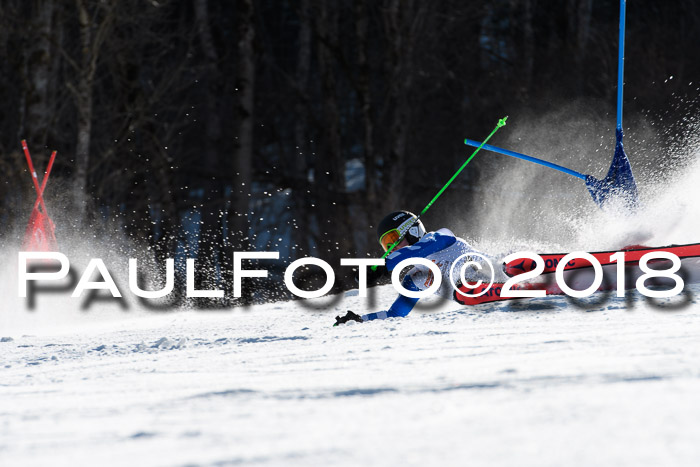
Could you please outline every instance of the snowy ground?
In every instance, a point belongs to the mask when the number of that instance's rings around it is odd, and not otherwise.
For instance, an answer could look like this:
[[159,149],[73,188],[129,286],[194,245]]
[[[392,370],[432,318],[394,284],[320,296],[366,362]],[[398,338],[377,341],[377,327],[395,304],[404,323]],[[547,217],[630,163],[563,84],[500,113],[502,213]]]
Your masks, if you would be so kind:
[[[331,327],[333,316],[347,309],[363,310],[367,302],[355,296],[346,297],[326,312],[310,310],[297,301],[215,313],[189,312],[170,313],[103,311],[76,312],[74,319],[57,319],[49,308],[4,319],[0,332],[0,465],[421,465],[696,465],[700,457],[700,307],[696,301],[700,286],[688,286],[693,297],[680,309],[652,307],[637,294],[630,300],[595,297],[580,307],[562,298],[467,308],[449,303],[429,312],[414,312],[407,318]],[[379,288],[376,307],[384,307],[395,297],[392,287]]]

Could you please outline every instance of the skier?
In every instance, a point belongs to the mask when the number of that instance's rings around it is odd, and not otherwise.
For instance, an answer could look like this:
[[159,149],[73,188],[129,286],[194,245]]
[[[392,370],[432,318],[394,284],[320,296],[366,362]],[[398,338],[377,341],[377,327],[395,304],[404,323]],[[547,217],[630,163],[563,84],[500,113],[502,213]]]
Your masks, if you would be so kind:
[[[436,293],[445,296],[452,296],[453,291],[450,270],[458,277],[463,264],[470,259],[468,255],[471,252],[478,253],[464,240],[454,235],[449,229],[443,228],[433,232],[426,232],[425,227],[415,214],[407,211],[396,211],[388,215],[379,223],[377,231],[379,241],[385,252],[406,233],[401,241],[386,258],[386,266],[377,268],[376,272],[368,271],[368,285],[374,285],[378,279],[394,269],[398,263],[408,258],[425,258],[435,263],[442,273],[442,284]],[[404,317],[409,314],[419,299],[400,295],[387,311],[359,315],[350,310],[344,317],[337,316],[335,325],[353,321],[361,322],[392,317]],[[432,271],[424,265],[414,265],[403,278],[402,285],[408,291],[420,291],[428,289],[433,283],[434,279]]]

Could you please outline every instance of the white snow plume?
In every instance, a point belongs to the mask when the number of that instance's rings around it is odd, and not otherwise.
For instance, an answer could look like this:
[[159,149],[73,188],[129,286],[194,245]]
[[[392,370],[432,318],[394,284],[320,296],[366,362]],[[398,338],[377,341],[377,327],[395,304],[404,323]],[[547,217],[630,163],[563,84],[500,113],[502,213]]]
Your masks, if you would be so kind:
[[[630,125],[637,130],[625,135],[624,146],[632,165],[640,196],[640,209],[634,214],[612,202],[602,210],[593,202],[583,180],[536,164],[485,151],[476,157],[488,158],[490,166],[483,170],[474,196],[473,213],[468,224],[455,226],[455,231],[466,238],[470,238],[483,250],[502,253],[521,250],[545,251],[598,250],[614,249],[641,243],[657,246],[673,243],[690,243],[699,241],[697,200],[700,195],[700,143],[697,123],[688,124],[669,144],[662,143],[653,125],[642,120]],[[613,115],[599,115],[591,106],[572,104],[542,118],[514,118],[506,139],[493,144],[545,160],[601,179],[605,176],[613,157],[615,144]]]
[[589,221],[577,220],[580,238],[598,238],[600,243],[607,243],[614,247],[620,247],[632,243],[644,243],[651,246],[673,244],[695,243],[700,241],[700,207],[697,202],[700,197],[700,150],[696,149],[692,157],[693,161],[692,165],[679,168],[671,173],[661,173],[658,182],[649,181],[640,186],[640,209],[631,215],[619,214],[612,212],[600,212]]
[[[18,254],[21,248],[18,241],[3,245],[1,253],[6,260],[0,267],[0,293],[3,298],[0,302],[0,329],[33,333],[55,332],[80,326],[113,322],[128,316],[147,313],[147,309],[130,293],[128,279],[128,260],[131,256],[139,260],[139,272],[143,271],[148,283],[139,283],[143,289],[158,289],[164,284],[159,279],[153,256],[147,247],[142,248],[134,242],[127,240],[120,234],[107,235],[103,232],[98,235],[68,235],[66,228],[61,232],[57,232],[59,251],[69,259],[71,271],[76,275],[63,280],[37,283],[41,289],[34,294],[32,299],[19,297]],[[91,291],[86,289],[80,298],[72,298],[71,295],[92,257],[101,259],[121,293],[122,298],[113,298],[108,290]],[[43,265],[57,271],[59,266],[57,262],[47,262]],[[104,280],[96,271],[90,280],[100,282]],[[29,287],[28,296],[33,296]],[[57,226],[60,221],[55,217]]]

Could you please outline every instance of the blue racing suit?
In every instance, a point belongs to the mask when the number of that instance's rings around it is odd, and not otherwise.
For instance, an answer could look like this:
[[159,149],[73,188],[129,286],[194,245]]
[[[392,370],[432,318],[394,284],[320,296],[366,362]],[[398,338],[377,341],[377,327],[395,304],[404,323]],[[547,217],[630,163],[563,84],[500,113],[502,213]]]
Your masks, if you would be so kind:
[[[425,258],[435,263],[442,273],[442,283],[436,294],[442,294],[447,292],[451,295],[453,290],[451,285],[457,282],[461,265],[468,260],[467,256],[462,256],[471,252],[477,252],[464,240],[456,236],[448,229],[443,228],[437,231],[427,233],[415,244],[394,251],[386,258],[386,266],[389,271],[393,270],[397,264],[406,259],[420,257]],[[433,283],[434,279],[432,271],[428,267],[421,265],[415,265],[408,272],[402,280],[402,286],[408,291],[420,291],[428,289]],[[413,308],[419,299],[400,295],[394,302],[388,310],[360,316],[363,321],[393,317],[405,317]],[[449,278],[451,269],[454,269],[454,278]]]

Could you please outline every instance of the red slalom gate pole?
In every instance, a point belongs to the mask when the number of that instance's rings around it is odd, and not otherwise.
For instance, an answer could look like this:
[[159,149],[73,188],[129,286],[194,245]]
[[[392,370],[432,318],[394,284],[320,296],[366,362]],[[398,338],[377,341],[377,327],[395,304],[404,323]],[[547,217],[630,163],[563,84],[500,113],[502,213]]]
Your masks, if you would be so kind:
[[35,188],[37,192],[37,202],[40,203],[44,213],[47,213],[43,198],[43,189],[40,187],[37,174],[34,167],[29,150],[27,145],[26,140],[22,140],[21,142],[25,155],[31,174],[33,183]]
[[40,202],[39,197],[41,197],[42,206],[46,214],[46,209],[43,205],[43,194],[45,190],[49,176],[51,172],[52,168],[57,152],[58,151],[53,151],[50,157],[50,159],[42,181],[41,190],[39,196],[35,202],[33,209],[37,209]]
[[52,251],[57,249],[57,244],[54,231],[54,223],[48,215],[43,196],[55,159],[57,151],[53,151],[40,185],[38,177],[25,139],[21,142],[37,195],[25,233],[23,249],[31,251]]

